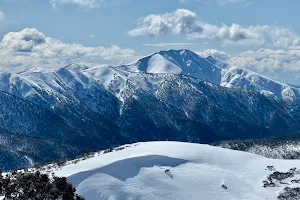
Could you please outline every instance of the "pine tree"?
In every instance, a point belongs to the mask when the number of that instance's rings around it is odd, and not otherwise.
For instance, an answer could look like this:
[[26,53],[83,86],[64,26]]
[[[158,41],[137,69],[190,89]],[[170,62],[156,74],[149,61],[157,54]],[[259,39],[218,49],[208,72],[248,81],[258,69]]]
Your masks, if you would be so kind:
[[5,196],[5,200],[25,200],[23,199],[32,200],[41,200],[39,199],[48,200],[83,200],[84,198],[76,194],[74,189],[70,183],[68,183],[66,177],[58,177],[54,176],[51,178],[46,174],[42,174],[39,172],[32,173],[26,172],[14,172],[8,174],[4,176],[0,175],[0,196]]

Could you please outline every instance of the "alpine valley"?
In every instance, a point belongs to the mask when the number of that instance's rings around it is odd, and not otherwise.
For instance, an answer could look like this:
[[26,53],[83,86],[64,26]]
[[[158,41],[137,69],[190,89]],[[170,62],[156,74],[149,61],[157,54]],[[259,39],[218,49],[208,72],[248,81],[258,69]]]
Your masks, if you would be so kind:
[[66,158],[74,158],[81,154],[128,143],[167,140],[202,143],[213,143],[227,140],[266,139],[296,139],[300,137],[300,89],[290,85],[272,80],[266,77],[248,70],[228,65],[212,57],[203,58],[188,50],[167,50],[140,59],[127,65],[117,66],[100,65],[93,67],[89,67],[82,64],[73,64],[57,70],[46,70],[41,67],[18,73],[0,73],[0,168],[6,170],[29,167],[38,164]]

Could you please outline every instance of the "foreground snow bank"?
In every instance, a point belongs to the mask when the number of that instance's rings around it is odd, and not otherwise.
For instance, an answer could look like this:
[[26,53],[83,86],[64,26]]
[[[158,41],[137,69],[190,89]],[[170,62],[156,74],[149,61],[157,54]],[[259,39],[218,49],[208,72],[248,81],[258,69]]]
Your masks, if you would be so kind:
[[166,199],[179,200],[185,199],[196,200],[243,200],[254,200],[277,199],[279,193],[290,184],[289,187],[297,187],[297,183],[291,182],[291,180],[283,180],[275,184],[275,186],[264,188],[263,183],[272,172],[273,168],[280,171],[287,171],[292,168],[300,166],[300,161],[296,160],[275,160],[248,153],[219,148],[207,145],[173,142],[150,142],[130,145],[126,145],[124,149],[104,154],[97,154],[93,157],[76,163],[71,163],[61,168],[54,171],[55,175],[60,176],[67,176],[69,181],[77,190],[78,194],[92,200],[96,199],[107,200],[121,200],[125,199],[138,200]]

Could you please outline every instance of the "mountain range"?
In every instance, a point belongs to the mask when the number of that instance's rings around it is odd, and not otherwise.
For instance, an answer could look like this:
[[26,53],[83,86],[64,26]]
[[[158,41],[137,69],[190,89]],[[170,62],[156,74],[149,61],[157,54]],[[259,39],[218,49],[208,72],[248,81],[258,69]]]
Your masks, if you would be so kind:
[[296,87],[270,79],[266,77],[248,70],[228,65],[212,57],[204,58],[188,50],[170,50],[158,52],[126,65],[114,66],[102,65],[91,67],[81,64],[73,64],[55,70],[36,68],[19,73],[0,72],[0,167],[5,170],[27,167],[39,163],[43,163],[64,158],[73,158],[81,154],[118,145],[140,141],[149,141],[170,140],[203,143],[209,143],[227,140],[290,138],[298,138],[300,131],[300,89]]

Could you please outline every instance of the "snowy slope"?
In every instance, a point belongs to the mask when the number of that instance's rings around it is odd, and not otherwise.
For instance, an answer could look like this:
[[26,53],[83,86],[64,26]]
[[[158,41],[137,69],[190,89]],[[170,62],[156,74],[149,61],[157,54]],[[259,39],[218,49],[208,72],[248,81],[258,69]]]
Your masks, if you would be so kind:
[[210,59],[202,58],[196,54],[188,50],[171,50],[167,51],[161,51],[152,55],[140,59],[134,62],[127,65],[118,67],[123,70],[134,72],[160,73],[177,74],[182,74],[194,77],[199,79],[208,81],[214,84],[219,85],[221,80],[222,68],[219,67],[212,63],[211,63]]
[[[118,66],[101,65],[90,68],[81,64],[74,64],[55,70],[46,70],[41,67],[19,73],[0,73],[0,127],[1,145],[5,151],[12,150],[14,163],[18,158],[28,166],[25,155],[34,162],[41,163],[66,158],[74,157],[81,153],[107,148],[113,145],[119,145],[141,141],[149,141],[166,140],[208,143],[225,140],[246,139],[266,139],[284,137],[299,137],[300,127],[300,109],[297,109],[299,92],[297,88],[271,80],[249,71],[236,68],[225,68],[219,67],[212,57],[202,58],[189,50],[170,50],[160,52],[141,59],[128,65]],[[0,166],[13,166],[0,159]],[[51,146],[54,151],[48,151]]]
[[289,104],[294,105],[299,105],[300,101],[300,92],[299,88],[294,87],[287,84],[276,81],[264,76],[254,72],[244,69],[236,67],[231,67],[224,71],[220,85],[225,87],[229,87],[240,88],[249,90],[250,89],[258,91],[267,96],[271,96],[276,97],[281,100]]
[[[267,166],[273,166],[277,171],[285,172],[292,168],[300,166],[300,161],[296,160],[275,160],[248,153],[219,148],[207,145],[173,142],[151,142],[149,143],[141,143],[130,145],[126,145],[124,149],[105,154],[100,153],[89,159],[72,164],[70,163],[59,169],[54,170],[55,174],[59,176],[67,176],[69,181],[76,188],[78,193],[84,196],[88,200],[100,199],[101,200],[123,200],[127,199],[136,200],[150,200],[154,199],[173,200],[180,200],[184,199],[195,200],[267,200],[275,200],[285,186],[294,187],[300,187],[299,183],[291,183],[291,178],[281,181],[290,185],[277,182],[275,187],[268,188],[263,188],[263,180],[274,171],[267,170]],[[300,174],[296,174],[292,179],[300,178]],[[222,188],[221,185],[225,185],[227,189]],[[169,173],[164,171],[169,169]]]

